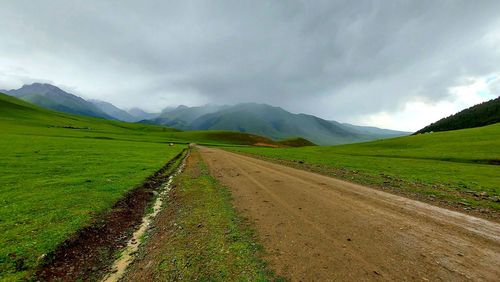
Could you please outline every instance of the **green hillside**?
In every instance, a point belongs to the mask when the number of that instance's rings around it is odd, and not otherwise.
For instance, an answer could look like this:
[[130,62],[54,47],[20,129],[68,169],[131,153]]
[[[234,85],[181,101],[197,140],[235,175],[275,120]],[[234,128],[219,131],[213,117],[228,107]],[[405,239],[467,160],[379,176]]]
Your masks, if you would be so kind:
[[[169,128],[121,122],[66,114],[41,108],[7,95],[0,94],[0,146],[2,150],[0,161],[0,250],[0,280],[20,280],[31,275],[41,261],[39,257],[54,250],[56,246],[83,227],[91,223],[94,217],[106,211],[127,192],[141,183],[176,155],[191,142],[216,145],[235,145],[273,142],[266,138],[258,136],[224,131],[202,132],[181,132]],[[169,142],[180,142],[173,146],[168,146]]]
[[471,107],[448,117],[442,119],[416,132],[415,134],[430,132],[434,132],[454,130],[461,129],[478,127],[493,124],[500,122],[500,97],[497,98]]
[[29,85],[24,85],[18,89],[6,91],[0,91],[44,108],[50,109],[67,113],[101,118],[114,119],[102,111],[92,103],[87,101],[82,98],[67,92],[53,85],[38,83],[34,83]]
[[251,133],[266,136],[277,140],[294,137],[301,137],[321,145],[348,143],[364,141],[383,138],[388,136],[403,135],[406,133],[391,131],[393,135],[381,134],[375,134],[365,131],[360,127],[346,126],[337,122],[324,120],[313,115],[299,114],[293,114],[281,108],[270,106],[265,104],[245,103],[224,108],[216,112],[204,115],[193,121],[190,126],[194,129],[199,129],[203,130],[212,129],[221,129]]
[[159,124],[184,130],[227,130],[260,135],[276,140],[280,140],[300,137],[321,145],[328,145],[358,142],[392,137],[406,135],[410,133],[383,129],[343,124],[333,121],[328,121],[312,115],[291,113],[281,108],[264,104],[250,103],[244,103],[231,106],[221,106],[209,105],[198,107],[192,107],[180,106],[175,109],[166,110],[157,118],[140,122],[147,124]]
[[488,126],[469,129],[403,137],[363,143],[324,147],[285,148],[279,149],[242,147],[231,149],[262,156],[306,169],[361,183],[429,196],[454,203],[462,203],[466,206],[473,205],[500,209],[498,198],[500,194],[500,123]]

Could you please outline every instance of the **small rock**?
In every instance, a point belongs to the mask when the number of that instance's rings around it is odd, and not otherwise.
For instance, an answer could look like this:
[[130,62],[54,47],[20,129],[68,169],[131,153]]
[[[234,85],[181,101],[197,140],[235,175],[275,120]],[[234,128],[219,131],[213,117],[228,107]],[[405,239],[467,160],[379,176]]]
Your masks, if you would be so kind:
[[203,225],[204,224],[200,223],[196,226],[199,228],[203,227]]
[[488,193],[484,191],[482,192],[481,192],[478,194],[482,197],[487,197],[488,195]]
[[463,257],[465,255],[462,253],[457,253],[458,256]]

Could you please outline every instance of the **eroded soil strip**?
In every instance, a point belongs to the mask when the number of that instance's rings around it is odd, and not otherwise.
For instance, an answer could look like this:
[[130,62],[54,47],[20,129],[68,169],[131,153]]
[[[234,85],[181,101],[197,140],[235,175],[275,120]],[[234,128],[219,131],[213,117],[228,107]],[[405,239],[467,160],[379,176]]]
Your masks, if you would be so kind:
[[453,281],[476,280],[494,281],[500,277],[500,224],[459,213],[344,181],[216,149],[201,148],[202,155],[212,174],[231,189],[236,207],[254,222],[259,236],[268,254],[267,259],[278,274],[290,278],[294,281],[363,280],[440,280]]
[[[161,188],[161,192],[157,196],[153,206],[153,211],[143,217],[142,222],[133,234],[131,239],[128,242],[126,247],[120,251],[121,253],[120,257],[114,262],[110,272],[102,281],[111,282],[119,281],[123,276],[127,268],[134,258],[133,255],[139,249],[140,241],[150,226],[152,221],[160,211],[164,200],[171,188],[173,178],[183,170],[185,163],[185,158],[175,173],[169,176],[167,183]],[[189,154],[184,157],[188,159]]]
[[66,281],[88,280],[95,281],[107,273],[111,264],[114,260],[114,255],[117,250],[125,246],[135,227],[141,223],[145,210],[153,197],[155,192],[167,181],[174,168],[185,155],[188,149],[185,149],[141,185],[127,193],[122,200],[118,201],[108,213],[100,217],[90,226],[83,229],[58,247],[55,252],[47,256],[46,262],[36,274],[35,279],[45,281],[61,280]]

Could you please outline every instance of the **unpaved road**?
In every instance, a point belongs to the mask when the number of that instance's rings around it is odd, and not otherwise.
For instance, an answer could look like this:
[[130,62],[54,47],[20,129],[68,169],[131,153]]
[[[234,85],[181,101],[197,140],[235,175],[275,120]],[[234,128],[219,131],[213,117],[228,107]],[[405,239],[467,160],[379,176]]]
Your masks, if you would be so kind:
[[276,273],[295,281],[317,281],[340,280],[360,281],[373,280],[457,281],[470,280],[498,281],[500,277],[500,224],[495,223],[336,179],[271,163],[217,149],[200,148],[203,158],[208,165],[212,174],[231,190],[236,208],[253,222],[261,243],[268,253],[265,258]]

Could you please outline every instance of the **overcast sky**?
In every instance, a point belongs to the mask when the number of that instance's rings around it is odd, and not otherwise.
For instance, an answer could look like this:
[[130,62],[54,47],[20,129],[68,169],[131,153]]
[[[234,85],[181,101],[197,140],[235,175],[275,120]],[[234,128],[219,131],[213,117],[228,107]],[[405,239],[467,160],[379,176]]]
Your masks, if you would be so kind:
[[500,1],[389,0],[373,1],[154,1],[36,1],[4,0],[0,3],[0,89],[19,88],[23,83],[48,82],[84,97],[104,100],[124,108],[137,106],[152,111],[171,105],[232,104],[242,102],[259,102],[280,106],[290,111],[313,114],[326,119],[404,130],[416,130],[435,120],[477,103],[500,96]]

